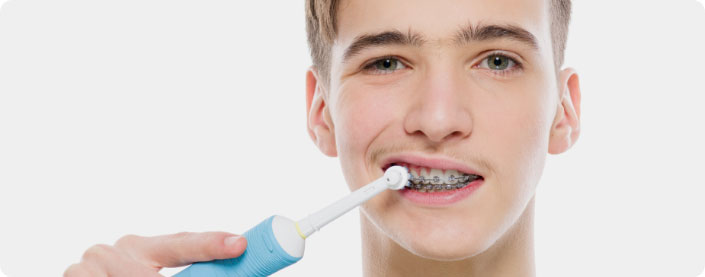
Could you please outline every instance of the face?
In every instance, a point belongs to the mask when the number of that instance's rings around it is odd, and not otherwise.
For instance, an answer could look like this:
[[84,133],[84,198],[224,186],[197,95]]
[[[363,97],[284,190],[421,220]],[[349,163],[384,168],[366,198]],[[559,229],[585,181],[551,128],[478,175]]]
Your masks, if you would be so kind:
[[[456,260],[471,257],[487,249],[516,222],[533,196],[543,168],[547,152],[562,152],[570,146],[570,139],[576,135],[574,97],[563,93],[571,72],[556,73],[553,63],[547,3],[541,0],[442,1],[374,0],[342,1],[338,11],[338,36],[332,50],[330,86],[314,85],[317,76],[309,77],[309,132],[325,154],[339,157],[349,188],[354,190],[382,176],[384,169],[392,164],[408,165],[419,176],[457,172],[482,176],[460,193],[460,189],[436,192],[385,191],[363,205],[360,210],[377,229],[405,249],[419,256],[439,260]],[[359,37],[398,30],[397,38],[391,35],[346,54]],[[465,36],[457,35],[470,28],[476,31],[488,26],[497,26],[514,31],[516,36],[486,28],[485,36],[465,32]],[[426,196],[437,193],[438,202]]]

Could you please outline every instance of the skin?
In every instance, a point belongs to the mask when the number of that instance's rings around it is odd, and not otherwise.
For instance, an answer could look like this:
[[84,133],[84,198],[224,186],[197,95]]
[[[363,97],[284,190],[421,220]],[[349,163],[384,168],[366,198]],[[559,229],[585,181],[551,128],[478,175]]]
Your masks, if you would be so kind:
[[[397,192],[385,191],[360,207],[363,250],[363,270],[365,276],[534,276],[533,231],[534,197],[547,154],[557,154],[568,150],[577,140],[579,133],[580,91],[577,73],[571,68],[555,70],[551,44],[548,2],[541,0],[492,0],[458,1],[359,0],[342,2],[338,11],[338,35],[332,50],[330,84],[323,83],[314,66],[307,73],[308,132],[323,154],[339,157],[348,186],[354,190],[381,176],[385,158],[400,154],[424,158],[436,158],[463,163],[481,174],[486,181],[470,197],[446,207],[425,207],[403,199]],[[537,39],[537,50],[510,39],[497,39],[460,45],[451,40],[458,27],[469,24],[512,24],[531,32]],[[405,33],[409,30],[422,34],[428,42],[422,46],[386,45],[363,50],[349,61],[343,63],[343,53],[356,37],[365,33],[375,33],[395,29]],[[482,63],[494,49],[521,63],[521,68],[502,74]],[[402,65],[395,64],[391,69],[367,65],[385,56],[394,56]]]
[[[580,95],[578,76],[573,69],[554,69],[549,27],[548,4],[542,0],[487,0],[461,1],[357,0],[342,2],[338,12],[338,36],[332,50],[330,83],[323,83],[314,66],[307,73],[307,113],[309,134],[321,151],[328,156],[338,156],[349,188],[356,189],[382,175],[383,158],[401,154],[459,162],[477,171],[486,180],[470,197],[446,207],[423,207],[403,199],[395,192],[386,191],[367,202],[360,209],[363,249],[363,271],[365,276],[534,276],[533,235],[534,194],[543,169],[546,153],[557,154],[568,150],[577,140],[579,133]],[[151,237],[128,235],[122,237],[113,245],[97,244],[86,250],[80,262],[68,267],[63,276],[159,276],[160,268],[181,266],[196,262],[239,257],[247,246],[246,238],[223,232],[183,233]],[[537,38],[538,51],[512,40],[502,39],[457,45],[449,39],[460,25],[479,24],[513,24],[528,30]],[[425,36],[428,42],[422,46],[387,46],[364,50],[347,63],[342,62],[343,51],[359,34],[390,30],[412,30]],[[501,50],[521,63],[521,69],[503,75],[481,63],[492,50]],[[382,72],[363,65],[388,55],[394,55],[402,63]]]
[[183,232],[167,235],[148,237],[133,235],[126,235],[117,240],[114,245],[98,244],[87,249],[84,253],[80,262],[70,265],[62,276],[71,277],[130,276],[163,276],[157,273],[164,267],[177,267],[191,264],[195,262],[239,257],[245,251],[247,244],[246,238],[224,232],[205,232],[199,233]]

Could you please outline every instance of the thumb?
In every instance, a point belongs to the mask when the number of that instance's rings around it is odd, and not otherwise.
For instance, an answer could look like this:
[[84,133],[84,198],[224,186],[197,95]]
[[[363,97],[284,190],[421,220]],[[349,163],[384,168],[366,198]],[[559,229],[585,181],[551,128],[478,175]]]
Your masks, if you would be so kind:
[[184,232],[174,234],[151,237],[131,236],[124,237],[116,243],[116,247],[124,246],[126,251],[135,258],[144,262],[148,265],[158,269],[165,267],[176,267],[191,264],[195,262],[208,261],[219,259],[226,259],[238,257],[245,251],[247,244],[245,237],[223,232],[204,232],[200,233]]

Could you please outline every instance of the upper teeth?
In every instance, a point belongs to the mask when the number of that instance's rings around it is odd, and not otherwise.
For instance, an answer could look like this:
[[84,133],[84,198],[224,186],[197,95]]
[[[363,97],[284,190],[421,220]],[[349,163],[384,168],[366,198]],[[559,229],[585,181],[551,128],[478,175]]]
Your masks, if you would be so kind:
[[456,170],[446,170],[444,171],[440,169],[415,168],[410,170],[412,183],[416,184],[433,185],[451,184],[455,184],[459,182],[467,182],[470,178],[469,174],[460,173]]

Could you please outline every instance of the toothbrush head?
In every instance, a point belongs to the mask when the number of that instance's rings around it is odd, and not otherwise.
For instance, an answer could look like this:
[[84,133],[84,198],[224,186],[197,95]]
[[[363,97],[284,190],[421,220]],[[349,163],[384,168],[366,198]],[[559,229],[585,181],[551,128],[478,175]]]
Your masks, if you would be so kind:
[[402,166],[396,166],[396,165],[387,169],[384,174],[385,180],[387,184],[387,189],[398,190],[404,188],[409,182],[410,174],[407,168]]

